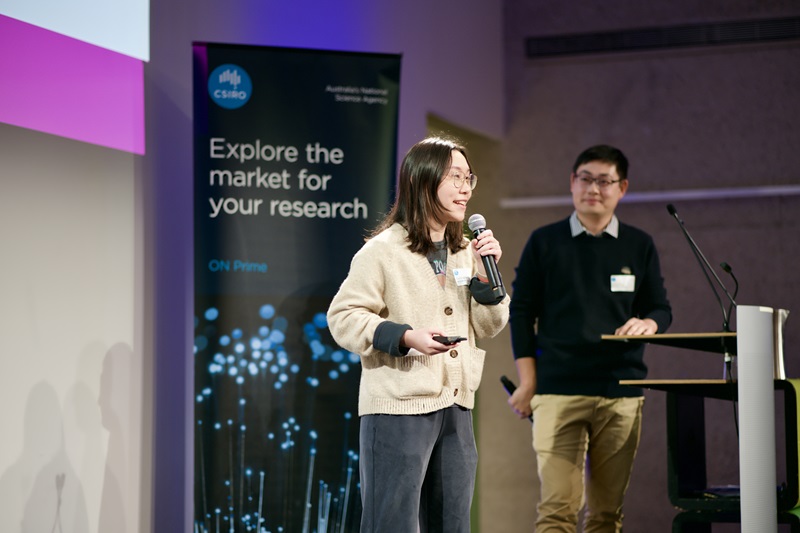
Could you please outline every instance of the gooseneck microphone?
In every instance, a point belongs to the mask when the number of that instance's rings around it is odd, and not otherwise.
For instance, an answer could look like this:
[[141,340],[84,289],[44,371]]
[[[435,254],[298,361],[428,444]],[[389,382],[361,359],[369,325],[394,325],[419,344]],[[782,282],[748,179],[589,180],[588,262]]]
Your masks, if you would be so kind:
[[733,296],[730,300],[730,303],[728,309],[728,315],[730,318],[735,301],[734,301],[738,294],[739,287],[739,283],[736,277],[733,273],[732,268],[727,262],[723,262],[719,264],[723,270],[730,275],[734,282],[734,291]]
[[734,282],[734,292],[732,297],[728,295],[730,302],[728,309],[728,316],[730,317],[734,306],[736,305],[735,298],[737,297],[739,289],[739,283],[737,278],[733,273],[732,268],[727,262],[723,262],[719,264],[725,272],[730,275]]
[[[721,308],[723,319],[723,332],[730,332],[730,314],[733,308],[736,304],[735,299],[731,295],[714,270],[698,246],[685,227],[684,223],[678,215],[676,208],[671,204],[667,204],[667,211],[675,218],[688,242],[692,251],[696,258]],[[730,302],[730,306],[727,311],[709,274],[709,272]],[[727,270],[732,276],[732,271]],[[738,290],[738,281],[737,283],[737,292]],[[727,263],[722,264],[727,266]]]
[[[723,262],[719,264],[723,270],[730,275],[734,282],[734,292],[728,307],[728,316],[730,317],[735,304],[734,299],[737,297],[739,288],[739,283],[736,277],[733,273],[731,266],[726,262]],[[722,340],[725,365],[724,377],[728,380],[732,380],[732,358],[723,339],[723,342]],[[737,429],[737,435],[738,433],[738,427]]]
[[[493,293],[499,301],[506,296],[506,291],[499,273],[497,266],[496,258],[492,255],[481,256]],[[486,230],[486,222],[484,217],[479,214],[474,214],[469,217],[468,226],[476,238]]]

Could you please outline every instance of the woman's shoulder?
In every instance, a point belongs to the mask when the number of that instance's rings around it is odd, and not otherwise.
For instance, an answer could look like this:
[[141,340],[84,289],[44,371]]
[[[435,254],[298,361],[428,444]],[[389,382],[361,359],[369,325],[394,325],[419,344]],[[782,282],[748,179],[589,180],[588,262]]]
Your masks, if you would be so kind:
[[375,245],[395,244],[399,242],[407,242],[408,232],[400,223],[395,223],[370,238],[366,243],[375,243]]
[[361,249],[361,253],[376,254],[374,253],[384,254],[389,253],[399,247],[403,248],[407,247],[407,231],[399,224],[394,224],[369,238]]

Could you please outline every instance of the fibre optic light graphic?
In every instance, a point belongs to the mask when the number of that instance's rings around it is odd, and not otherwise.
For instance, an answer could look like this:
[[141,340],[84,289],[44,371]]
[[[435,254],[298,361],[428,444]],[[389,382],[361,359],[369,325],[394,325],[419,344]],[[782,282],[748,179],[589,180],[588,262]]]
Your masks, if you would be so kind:
[[196,464],[195,533],[215,533],[236,531],[260,533],[293,532],[312,533],[357,531],[361,512],[358,480],[357,425],[356,408],[360,360],[357,355],[341,350],[331,340],[324,311],[308,311],[300,318],[265,301],[250,305],[249,311],[229,312],[230,303],[200,307],[196,313],[194,350],[196,374],[195,409]]

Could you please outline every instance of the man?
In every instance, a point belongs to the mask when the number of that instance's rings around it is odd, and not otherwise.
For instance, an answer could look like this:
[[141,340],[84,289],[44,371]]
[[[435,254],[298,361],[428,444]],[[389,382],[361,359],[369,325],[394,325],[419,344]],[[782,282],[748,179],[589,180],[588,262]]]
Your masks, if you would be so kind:
[[535,230],[524,248],[517,268],[510,311],[512,343],[520,384],[507,402],[522,419],[534,412],[533,445],[536,453],[541,487],[536,533],[576,531],[579,512],[586,502],[585,532],[619,532],[622,527],[622,506],[640,436],[643,399],[643,389],[618,384],[620,380],[645,378],[647,369],[643,361],[643,344],[601,341],[601,334],[646,335],[665,331],[671,322],[671,309],[663,283],[657,251],[649,234],[618,221],[614,210],[628,189],[628,160],[619,149],[601,144],[584,150],[577,158],[570,177],[570,189],[575,210],[570,217]]

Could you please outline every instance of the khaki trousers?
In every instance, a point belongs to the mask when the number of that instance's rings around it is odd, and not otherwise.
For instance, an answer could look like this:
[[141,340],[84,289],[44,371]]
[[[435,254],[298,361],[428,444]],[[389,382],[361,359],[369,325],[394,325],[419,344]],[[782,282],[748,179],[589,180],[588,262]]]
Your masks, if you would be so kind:
[[622,528],[622,510],[624,495],[629,483],[633,462],[640,441],[643,397],[619,398],[567,395],[535,395],[531,403],[534,415],[533,446],[536,453],[541,490],[536,527],[536,533],[576,532],[578,515],[586,502],[583,532],[590,533],[620,532]]

